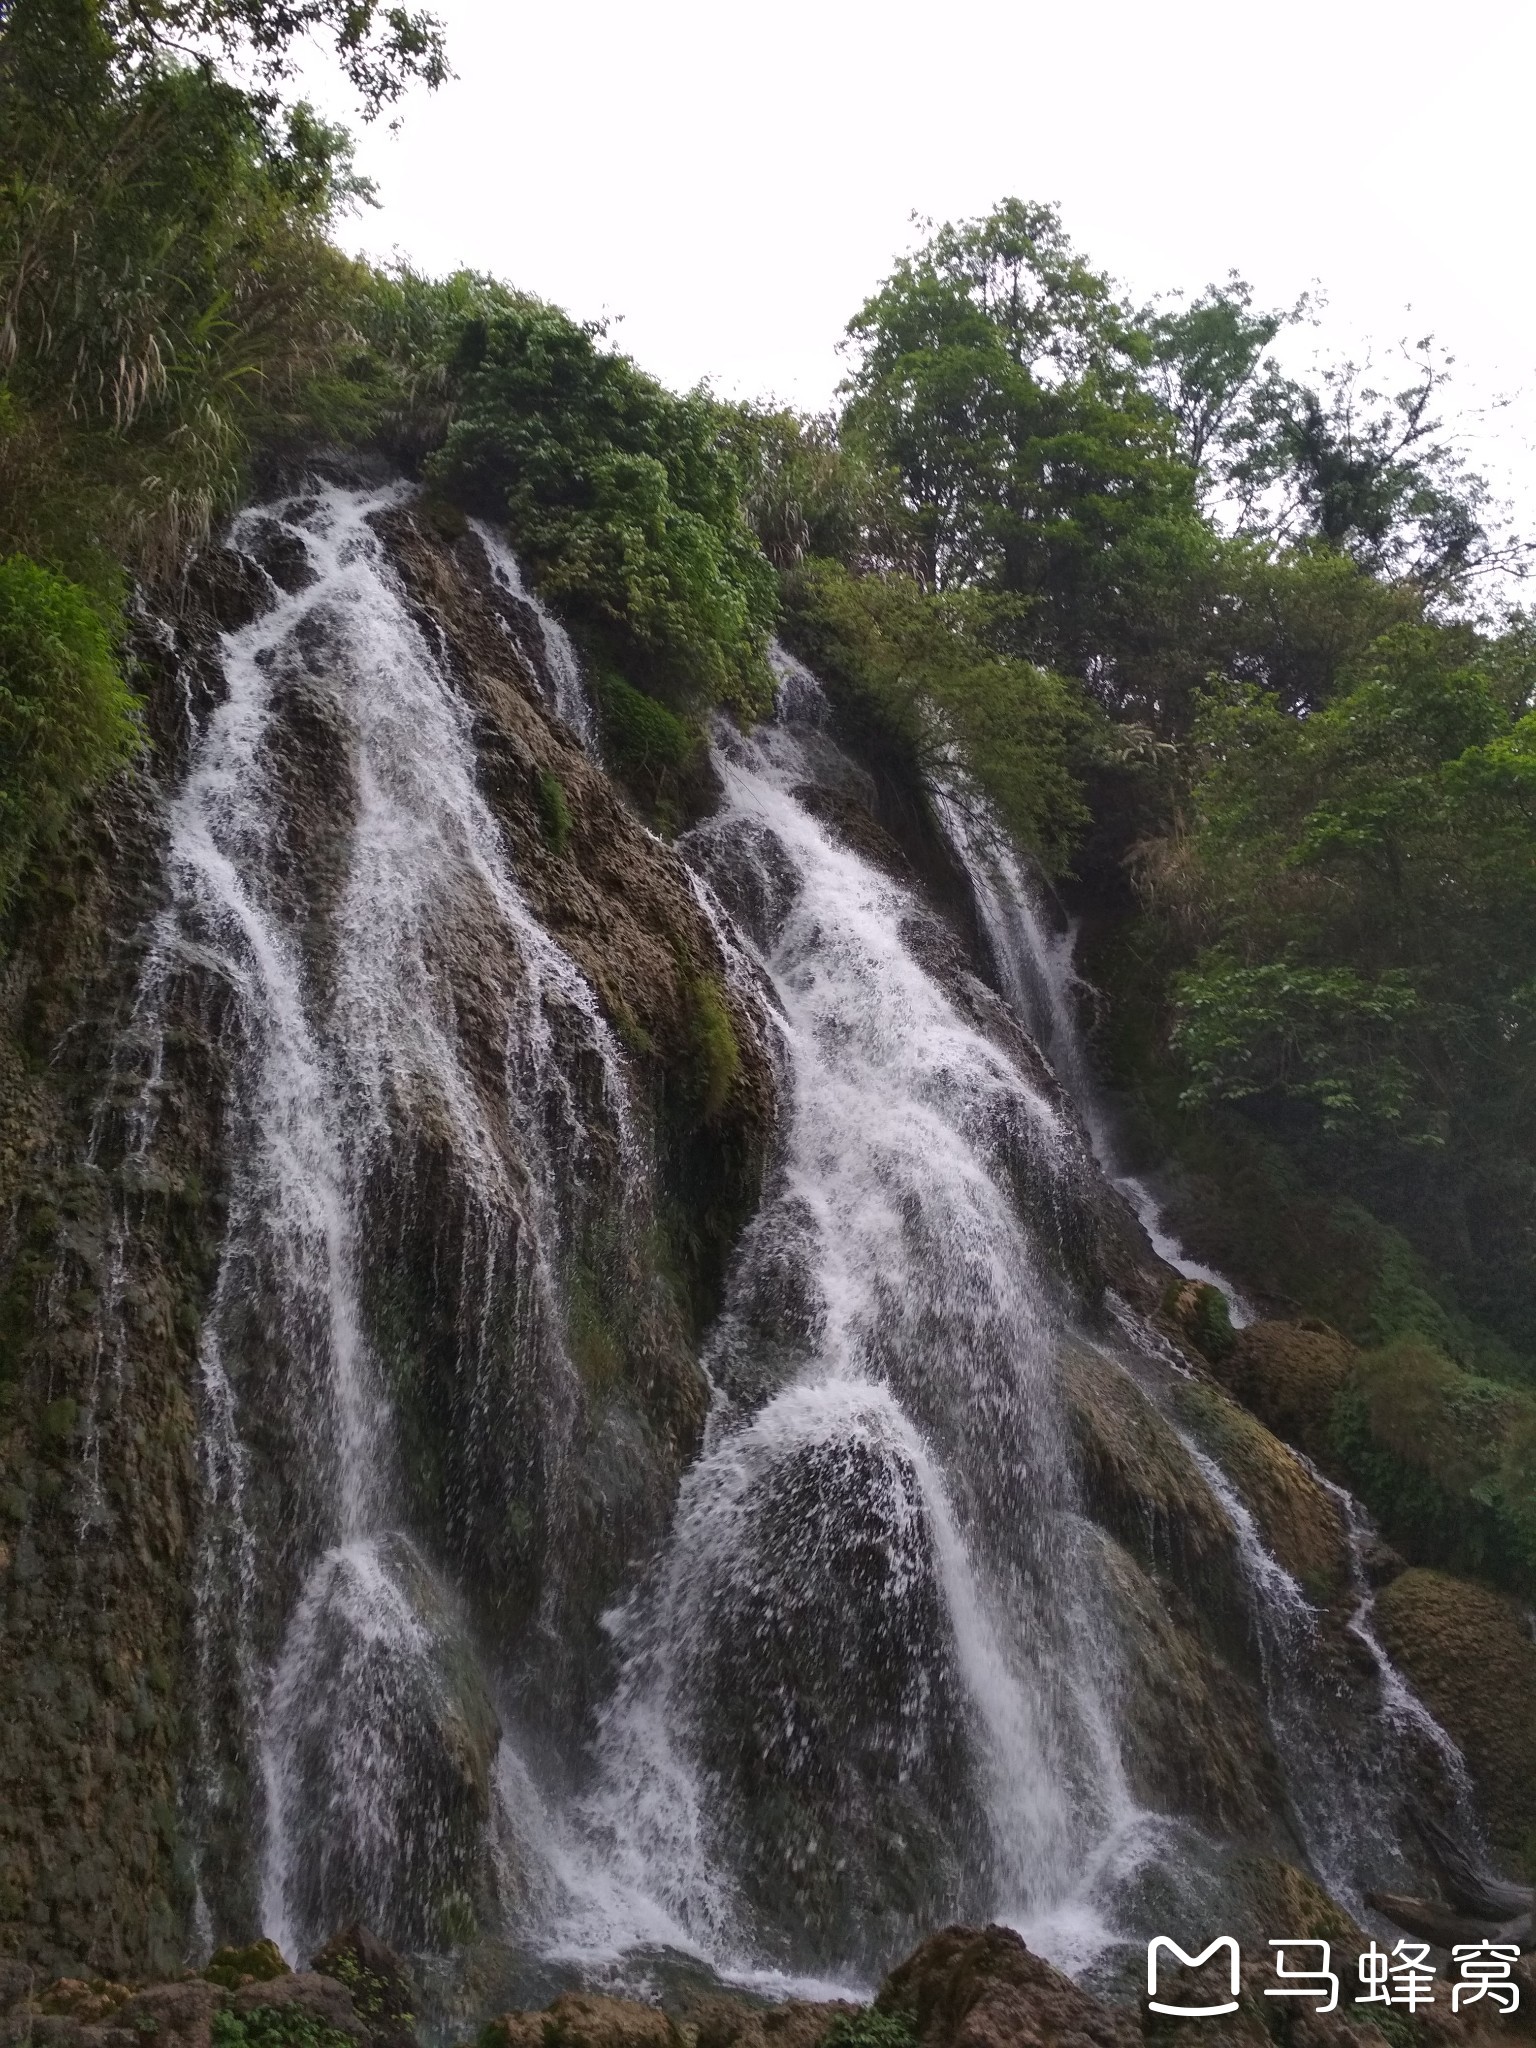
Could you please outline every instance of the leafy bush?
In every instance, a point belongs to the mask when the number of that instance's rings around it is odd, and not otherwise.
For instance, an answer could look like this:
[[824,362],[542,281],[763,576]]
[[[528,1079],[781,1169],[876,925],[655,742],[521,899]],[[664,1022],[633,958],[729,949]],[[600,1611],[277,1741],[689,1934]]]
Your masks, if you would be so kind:
[[430,471],[436,479],[507,524],[545,591],[576,621],[608,643],[628,674],[649,692],[684,707],[721,702],[752,718],[770,707],[773,692],[764,652],[777,607],[774,575],[742,515],[737,470],[722,445],[717,411],[704,396],[677,397],[640,371],[628,358],[599,348],[599,332],[538,301],[509,294],[464,324],[451,366],[460,384],[455,417]]
[[846,725],[866,739],[893,749],[917,775],[959,772],[978,783],[1014,835],[1053,869],[1062,869],[1087,817],[1077,770],[1091,746],[1098,721],[1075,685],[1008,652],[1007,635],[1017,607],[976,593],[947,597],[925,595],[907,578],[853,575],[832,563],[812,561],[785,579],[786,638],[824,680]]
[[293,2005],[257,2006],[239,2015],[225,2008],[214,2014],[211,2023],[211,2048],[356,2048],[351,2037],[314,2014]]
[[133,756],[142,743],[136,701],[120,675],[110,635],[91,599],[76,585],[23,556],[0,560],[0,907],[6,900],[36,839],[60,826],[71,805],[88,789]]
[[870,2007],[855,2014],[838,2015],[822,2039],[821,2048],[916,2048],[918,2038],[914,2020],[906,2012],[886,2012]]
[[1335,1401],[1330,1431],[1335,1453],[1390,1537],[1417,1561],[1486,1576],[1527,1597],[1536,1589],[1536,1400],[1527,1393],[1461,1370],[1422,1339],[1404,1338],[1362,1357]]
[[613,771],[641,799],[660,828],[670,831],[680,824],[685,813],[699,808],[709,777],[706,745],[700,728],[614,674],[598,674],[594,685],[606,760]]

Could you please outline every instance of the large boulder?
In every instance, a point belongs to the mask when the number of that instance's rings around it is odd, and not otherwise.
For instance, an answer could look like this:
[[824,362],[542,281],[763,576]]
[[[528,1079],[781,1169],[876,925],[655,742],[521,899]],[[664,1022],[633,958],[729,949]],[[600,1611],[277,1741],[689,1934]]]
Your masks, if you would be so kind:
[[511,2012],[491,2022],[482,2032],[483,2048],[683,2048],[683,2037],[664,2011],[634,2001],[586,1992],[567,1992],[541,2012]]
[[153,2033],[158,2048],[210,2048],[214,2015],[225,2005],[227,1995],[220,1985],[204,1981],[152,1985],[136,1993],[119,2011],[119,2022],[141,2037]]
[[1096,1350],[1069,1343],[1061,1353],[1060,1371],[1086,1502],[1096,1519],[1145,1566],[1169,1577],[1199,1597],[1206,1613],[1220,1613],[1239,1637],[1246,1628],[1245,1604],[1228,1520],[1200,1469],[1172,1426],[1126,1371]]
[[1536,1647],[1526,1613],[1513,1601],[1483,1586],[1428,1569],[1406,1570],[1378,1595],[1374,1617],[1383,1643],[1428,1706],[1460,1746],[1479,1789],[1483,1813],[1492,1841],[1515,1857],[1522,1855],[1536,1826]]
[[876,2000],[877,2012],[908,2017],[920,2048],[1088,2048],[1138,2048],[1143,2035],[1135,2017],[1092,1996],[1031,1951],[1014,1931],[995,1925],[983,1928],[949,1927],[932,1936],[886,1978]]

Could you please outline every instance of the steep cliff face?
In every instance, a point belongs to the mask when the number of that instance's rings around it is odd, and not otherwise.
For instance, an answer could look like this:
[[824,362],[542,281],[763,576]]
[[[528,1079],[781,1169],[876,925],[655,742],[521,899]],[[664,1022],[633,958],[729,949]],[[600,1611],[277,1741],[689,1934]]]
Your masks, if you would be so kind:
[[[194,565],[172,611],[146,623],[139,647],[155,751],[147,771],[113,790],[28,896],[5,963],[1,1156],[4,1241],[4,1657],[0,1659],[0,1909],[5,1947],[44,1962],[162,1970],[181,1960],[194,1904],[187,1778],[210,1726],[242,1719],[239,1661],[276,1654],[272,1631],[328,1510],[309,1496],[337,1480],[306,1459],[302,1438],[325,1432],[326,1386],[303,1367],[326,1343],[300,1327],[326,1290],[295,1300],[283,1248],[253,1242],[249,1209],[281,1197],[241,1179],[255,1072],[270,1057],[248,1015],[251,964],[177,905],[175,801],[230,693],[225,634],[251,635],[315,581],[298,507],[248,518],[229,547]],[[568,1160],[571,1203],[556,1248],[568,1311],[541,1337],[516,1239],[531,1136],[509,1128],[508,1032],[527,1011],[526,962],[471,872],[433,902],[423,924],[455,1069],[503,1157],[503,1213],[488,1217],[442,1097],[392,1105],[396,1126],[370,1157],[357,1196],[359,1315],[397,1411],[402,1519],[473,1587],[465,1627],[493,1652],[531,1634],[561,1646],[540,1674],[581,1718],[604,1658],[596,1621],[632,1557],[656,1541],[708,1401],[695,1353],[733,1238],[754,1202],[773,1121],[774,1080],[757,1024],[727,984],[718,942],[677,858],[645,830],[550,708],[553,691],[539,618],[497,583],[476,537],[429,532],[398,505],[375,521],[399,585],[462,693],[483,793],[538,922],[577,964],[624,1052],[641,1123],[615,1132],[577,1027],[555,1061],[577,1095],[557,1112],[593,1156]],[[312,1015],[334,996],[343,907],[355,861],[366,746],[332,671],[343,663],[320,610],[270,649],[273,690],[249,765],[266,790],[273,924],[292,935]],[[255,1430],[248,1523],[273,1532],[258,1564],[254,1622],[237,1617],[240,1537],[218,1533],[232,1475],[194,1452],[214,1399],[206,1355],[221,1337],[242,1356],[238,1399]],[[505,1329],[524,1355],[553,1345],[566,1422],[557,1480],[531,1462],[513,1477],[523,1355],[468,1386],[466,1307]],[[205,1911],[249,1915],[252,1754],[223,1730],[202,1815]],[[484,1815],[496,1720],[476,1682],[450,1718],[447,1804]],[[500,1259],[512,1275],[507,1293],[477,1292],[478,1269]],[[192,1641],[199,1600],[212,1636],[253,1628],[249,1644]],[[477,1417],[491,1383],[504,1412]]]
[[[1470,1826],[1474,1803],[1451,1740],[1407,1691],[1374,1629],[1371,1581],[1391,1574],[1353,1505],[1249,1411],[1312,1444],[1264,1365],[1289,1339],[1206,1328],[1104,1171],[1074,1050],[1022,874],[953,790],[929,802],[841,745],[814,679],[786,659],[777,722],[716,735],[713,810],[674,846],[653,835],[600,764],[573,652],[494,535],[395,479],[315,470],[243,515],[139,636],[155,751],[40,872],[10,937],[0,1013],[0,1401],[0,1948],[47,1966],[148,1973],[263,1930],[299,1959],[354,1916],[415,1951],[572,1958],[681,1948],[715,1968],[877,1974],[941,1918],[1007,1912],[1080,1964],[1144,1923],[1192,1939],[1211,1900],[1254,1938],[1316,1879],[1355,1911],[1368,1884],[1420,1874],[1405,1799]],[[1394,1645],[1414,1670],[1408,1603],[1386,1601]]]

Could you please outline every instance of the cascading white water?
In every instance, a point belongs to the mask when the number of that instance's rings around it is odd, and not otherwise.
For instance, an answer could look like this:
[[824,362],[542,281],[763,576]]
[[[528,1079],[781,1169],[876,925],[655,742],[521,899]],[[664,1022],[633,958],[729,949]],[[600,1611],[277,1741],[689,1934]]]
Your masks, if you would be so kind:
[[[1263,1666],[1269,1718],[1288,1783],[1296,1828],[1315,1871],[1339,1901],[1360,1915],[1366,1890],[1400,1888],[1411,1867],[1401,1836],[1403,1808],[1426,1770],[1448,1790],[1463,1833],[1478,1838],[1466,1766],[1454,1743],[1414,1694],[1370,1627],[1371,1596],[1361,1560],[1370,1525],[1352,1495],[1298,1460],[1338,1509],[1348,1545],[1354,1610],[1347,1628],[1368,1653],[1376,1679],[1375,1698],[1340,1715],[1339,1683],[1324,1669],[1317,1611],[1295,1579],[1266,1548],[1250,1509],[1215,1460],[1180,1428],[1178,1434],[1233,1529]],[[951,845],[966,871],[1006,994],[1042,1044],[1080,1113],[1104,1172],[1130,1203],[1158,1255],[1180,1272],[1223,1289],[1239,1328],[1254,1314],[1230,1279],[1190,1259],[1162,1227],[1155,1199],[1139,1180],[1116,1172],[1114,1137],[1080,1026],[1072,930],[1055,928],[1042,912],[1039,887],[977,792],[952,785],[934,794]],[[1135,1354],[1163,1366],[1163,1345],[1122,1306],[1118,1320]]]
[[1218,1287],[1227,1299],[1232,1322],[1239,1328],[1254,1319],[1254,1311],[1230,1279],[1192,1257],[1165,1225],[1157,1198],[1141,1178],[1124,1170],[1111,1118],[1084,1043],[1076,1006],[1084,989],[1073,963],[1075,934],[1070,927],[1058,930],[1043,912],[1040,887],[979,792],[954,780],[934,790],[934,801],[951,843],[964,865],[1005,992],[1035,1036],[1080,1113],[1102,1171],[1131,1206],[1158,1256],[1186,1277]]
[[470,522],[485,549],[496,582],[536,615],[543,643],[544,667],[551,690],[551,708],[572,730],[589,753],[596,750],[596,724],[580,660],[565,628],[527,583],[519,559],[503,537],[483,521]]
[[[513,1397],[498,1379],[526,1373],[552,1471],[572,1397],[554,1270],[566,1174],[588,1140],[572,1077],[589,1058],[623,1178],[637,1155],[618,1049],[585,980],[531,916],[509,867],[501,833],[477,786],[469,717],[413,621],[370,522],[401,494],[326,488],[237,522],[231,545],[276,524],[304,565],[300,578],[222,648],[227,694],[200,734],[170,821],[171,906],[155,932],[145,983],[189,971],[225,993],[236,1055],[228,1106],[229,1220],[201,1352],[204,1531],[195,1620],[203,1765],[191,1802],[204,1840],[217,1834],[234,1718],[261,1785],[260,1921],[289,1953],[303,1953],[347,1909],[409,1932],[435,1877],[473,1862],[478,1845],[443,1846],[474,1789],[456,1758],[467,1725],[490,1714],[461,1677],[466,1657],[455,1601],[406,1535],[388,1378],[361,1296],[373,1251],[367,1233],[402,1146],[447,1159],[468,1220],[456,1313],[468,1428]],[[442,958],[462,930],[471,930],[495,1037],[472,1045]],[[292,752],[294,717],[330,770],[317,821],[296,787],[312,765]],[[491,1442],[483,1455],[506,1465],[515,1446]],[[510,1362],[490,1354],[511,1327]]]
[[[681,1949],[763,1985],[867,1977],[945,1916],[1001,1917],[1070,1967],[1105,1945],[1164,1824],[1138,1809],[1121,1763],[1120,1647],[1098,1538],[1083,1517],[1056,1379],[1073,1314],[1045,1217],[1085,1165],[1075,1121],[921,938],[916,896],[829,831],[803,785],[854,773],[829,741],[815,679],[785,661],[779,723],[718,739],[723,806],[684,848],[728,966],[777,1042],[785,1105],[781,1160],[738,1252],[707,1358],[716,1396],[703,1452],[684,1479],[669,1539],[609,1622],[620,1676],[600,1718],[591,1773],[535,1769],[497,1730],[515,1690],[484,1670],[470,1603],[495,1596],[483,1541],[544,1546],[546,1596],[517,1622],[532,1649],[558,1635],[565,1450],[577,1391],[564,1340],[571,1203],[590,1197],[620,1229],[643,1207],[648,1143],[629,1112],[622,1061],[590,987],[529,911],[478,783],[470,715],[402,596],[373,523],[401,494],[323,487],[238,522],[232,541],[258,569],[274,528],[288,563],[268,611],[223,642],[227,697],[205,720],[170,818],[170,906],[154,928],[139,1009],[152,1021],[179,976],[201,988],[232,1056],[226,1107],[227,1229],[201,1346],[203,1534],[195,1593],[197,1772],[189,1796],[209,1941],[257,1921],[297,1959],[340,1918],[360,1914],[403,1942],[439,1942],[490,1870],[515,1937],[586,1965],[630,1950]],[[1011,996],[1098,1141],[1098,1108],[1069,1000],[1069,958],[1050,940],[1017,862],[952,792],[950,817]],[[1283,1738],[1288,1660],[1305,1661],[1310,1623],[1227,1483],[1208,1469],[1246,1566]],[[402,1419],[412,1355],[428,1344],[449,1415],[425,1482]],[[589,744],[592,723],[570,644],[540,612],[555,709]],[[410,1286],[428,1298],[410,1342],[390,1338]],[[483,534],[495,576],[528,603],[514,559]],[[429,1545],[412,1517],[427,1484],[439,1509]],[[395,1271],[427,1241],[430,1273]]]
[[794,793],[824,752],[803,676],[798,722],[720,738],[721,810],[692,835],[689,854],[748,936],[771,985],[786,1051],[790,1104],[781,1172],[743,1243],[708,1359],[718,1394],[704,1454],[686,1478],[669,1545],[647,1584],[615,1621],[625,1672],[601,1725],[598,1782],[580,1814],[587,1849],[564,1873],[578,1894],[559,1938],[580,1953],[649,1938],[689,1946],[736,1973],[764,1960],[863,1968],[944,1913],[991,1913],[1030,1928],[1066,1957],[1086,1955],[1105,1932],[1092,1887],[1113,1839],[1140,1823],[1121,1771],[1114,1722],[1115,1658],[1073,1489],[1054,1379],[1059,1317],[1040,1252],[1017,1213],[1017,1177],[1059,1175],[1077,1143],[1049,1101],[966,1019],[905,942],[913,898],[830,835]]

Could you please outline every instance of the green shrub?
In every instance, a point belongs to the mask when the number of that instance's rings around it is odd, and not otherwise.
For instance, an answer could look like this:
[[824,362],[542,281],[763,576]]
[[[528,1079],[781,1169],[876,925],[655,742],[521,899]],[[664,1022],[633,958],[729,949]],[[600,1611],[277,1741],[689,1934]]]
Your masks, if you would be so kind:
[[540,767],[537,776],[537,796],[541,822],[547,843],[556,855],[563,855],[569,843],[573,821],[562,782],[550,770]]
[[256,2006],[240,2015],[226,2009],[214,2013],[211,2024],[211,2048],[356,2048],[350,2037],[315,2014],[291,2005],[279,2006]]
[[120,675],[108,629],[84,590],[24,556],[0,560],[0,907],[12,889],[36,840],[58,829],[81,794],[132,757],[143,742],[136,701]]
[[596,692],[605,756],[611,769],[650,811],[663,830],[675,829],[683,813],[696,808],[708,775],[707,752],[698,728],[614,674],[599,674]]
[[839,2015],[823,2037],[821,2048],[916,2048],[918,2037],[913,2019],[906,2012],[886,2012],[870,2007],[851,2015]]
[[1390,1538],[1418,1562],[1485,1577],[1527,1598],[1536,1587],[1536,1400],[1523,1391],[1462,1370],[1421,1338],[1405,1337],[1362,1356],[1334,1403],[1329,1432],[1335,1454]]
[[742,513],[737,468],[722,445],[718,411],[704,395],[672,395],[624,356],[599,347],[600,332],[529,296],[494,293],[462,323],[447,372],[459,387],[456,415],[429,470],[435,479],[507,524],[544,590],[613,650],[647,691],[686,705],[726,703],[748,717],[762,715],[773,701],[765,648],[777,611],[776,579]]

